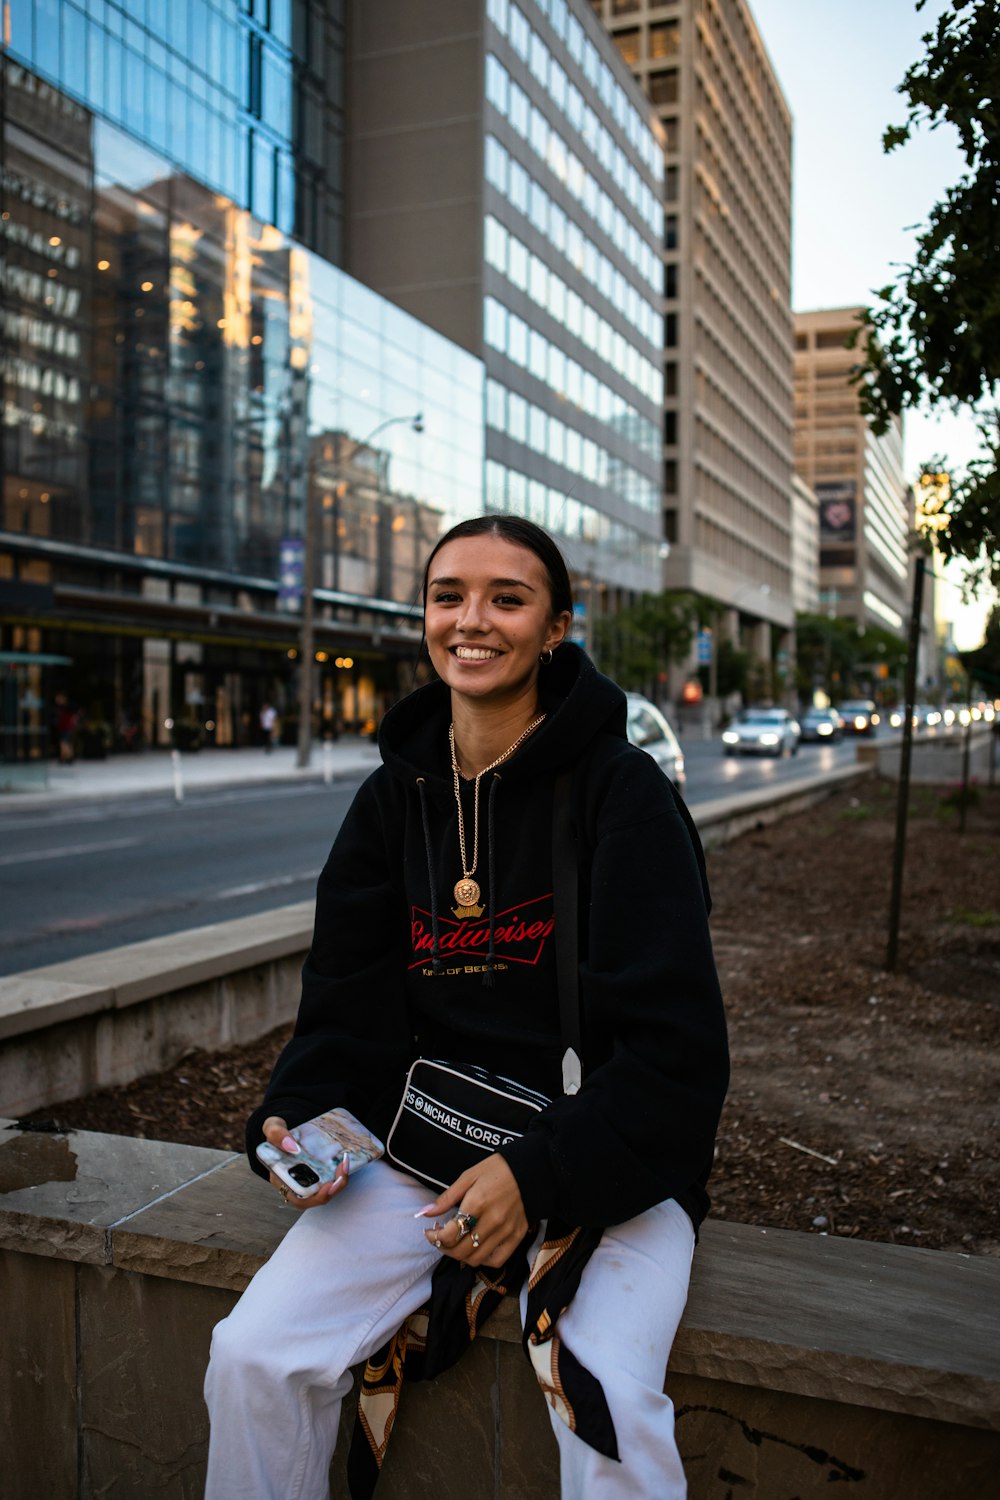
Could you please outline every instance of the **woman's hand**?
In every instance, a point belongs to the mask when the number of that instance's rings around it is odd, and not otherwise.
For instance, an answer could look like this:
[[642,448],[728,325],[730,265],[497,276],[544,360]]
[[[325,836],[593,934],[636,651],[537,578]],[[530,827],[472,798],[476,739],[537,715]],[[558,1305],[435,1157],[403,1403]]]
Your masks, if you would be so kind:
[[[494,1154],[465,1172],[428,1207],[425,1215],[448,1221],[424,1231],[428,1241],[448,1257],[474,1265],[502,1266],[527,1234],[528,1224],[516,1179],[502,1155]],[[461,1222],[454,1216],[456,1211],[468,1216],[466,1233]]]
[[[349,1166],[346,1157],[338,1167],[336,1176],[332,1182],[324,1183],[310,1197],[298,1197],[273,1172],[269,1172],[269,1181],[280,1193],[287,1205],[297,1210],[311,1208],[324,1204],[346,1187],[349,1173]],[[299,1153],[298,1144],[289,1133],[286,1122],[281,1117],[268,1117],[263,1124],[263,1135],[266,1140],[292,1157]]]

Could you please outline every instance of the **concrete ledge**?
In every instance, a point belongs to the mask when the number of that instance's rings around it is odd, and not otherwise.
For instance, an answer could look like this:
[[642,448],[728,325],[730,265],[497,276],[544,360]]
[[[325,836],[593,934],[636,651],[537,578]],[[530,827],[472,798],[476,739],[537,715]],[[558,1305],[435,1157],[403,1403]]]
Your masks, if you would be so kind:
[[274,909],[266,913],[203,926],[0,978],[0,1040],[34,1029],[37,1024],[49,1024],[112,1008],[119,1009],[229,975],[237,968],[248,968],[305,952],[310,939],[314,903],[303,902]]
[[[914,738],[912,749],[910,775],[912,781],[920,783],[945,783],[961,781],[966,736],[964,730],[945,730]],[[898,779],[902,752],[902,739],[899,735],[889,742],[859,741],[857,751],[859,764],[874,768],[878,775],[887,779]],[[972,730],[970,746],[970,776],[980,779],[988,777],[996,749],[992,724]]]
[[747,832],[801,812],[837,792],[867,780],[873,773],[873,767],[865,765],[840,768],[822,777],[804,777],[775,788],[767,788],[735,797],[716,799],[698,805],[692,812],[705,848],[715,848]]
[[311,901],[128,946],[0,979],[0,1112],[11,1117],[165,1069],[195,1048],[215,1050],[252,1041],[294,1017],[299,997],[301,964],[310,941],[313,909]]
[[[288,1228],[293,1219],[239,1157],[197,1148],[80,1133],[34,1134],[0,1128],[0,1306],[7,1346],[0,1372],[0,1404],[13,1431],[47,1432],[47,1443],[16,1445],[5,1483],[5,1500],[37,1500],[38,1495],[200,1496],[206,1432],[200,1392],[210,1330]],[[718,1500],[720,1470],[737,1493],[760,1500],[828,1495],[831,1480],[857,1484],[866,1500],[980,1500],[992,1490],[1000,1454],[1000,1261],[709,1222],[696,1255],[690,1300],[667,1373],[693,1500]],[[516,1308],[505,1305],[457,1368],[429,1386],[408,1390],[379,1495],[393,1500],[490,1494],[547,1500],[557,1495],[555,1449],[532,1373],[520,1350]],[[335,1464],[333,1495],[345,1493]]]

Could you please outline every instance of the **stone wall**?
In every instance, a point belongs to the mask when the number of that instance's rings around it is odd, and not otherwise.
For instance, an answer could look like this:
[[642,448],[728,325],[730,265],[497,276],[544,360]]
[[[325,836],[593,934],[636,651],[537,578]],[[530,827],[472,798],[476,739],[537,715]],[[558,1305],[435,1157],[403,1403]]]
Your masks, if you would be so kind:
[[[5,1431],[25,1438],[5,1446],[3,1500],[196,1500],[202,1492],[207,1432],[201,1389],[211,1330],[292,1220],[239,1157],[200,1148],[83,1133],[34,1134],[0,1128],[0,1411]],[[974,1500],[993,1493],[1000,1460],[1000,1261],[709,1222],[696,1255],[691,1295],[667,1375],[693,1500],[828,1500],[831,1484],[861,1500]],[[535,1380],[520,1349],[515,1308],[503,1307],[457,1367],[433,1383],[407,1390],[379,1491],[379,1500],[556,1499],[556,1449]],[[346,1497],[340,1462],[334,1461],[334,1500]]]

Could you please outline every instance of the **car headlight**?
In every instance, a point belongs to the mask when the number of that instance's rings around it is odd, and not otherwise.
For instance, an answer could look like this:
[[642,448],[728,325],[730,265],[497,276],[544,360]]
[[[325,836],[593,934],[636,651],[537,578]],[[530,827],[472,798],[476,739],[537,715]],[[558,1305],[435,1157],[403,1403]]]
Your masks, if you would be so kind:
[[780,741],[780,736],[773,733],[764,733],[759,736],[759,742],[763,745],[777,745]]
[[832,724],[827,723],[822,723],[817,726],[818,733],[821,735],[831,735],[833,728]]
[[722,734],[723,741],[728,744],[734,744],[739,742],[739,735],[736,731],[728,730]]
[[859,715],[855,717],[854,721],[853,721],[855,729],[860,730],[864,730],[866,726],[866,721],[864,717]]
[[900,728],[903,722],[903,716],[897,712],[890,715],[890,725],[894,728]]
[[880,721],[880,716],[876,713],[871,714],[871,723],[873,726],[878,724]]

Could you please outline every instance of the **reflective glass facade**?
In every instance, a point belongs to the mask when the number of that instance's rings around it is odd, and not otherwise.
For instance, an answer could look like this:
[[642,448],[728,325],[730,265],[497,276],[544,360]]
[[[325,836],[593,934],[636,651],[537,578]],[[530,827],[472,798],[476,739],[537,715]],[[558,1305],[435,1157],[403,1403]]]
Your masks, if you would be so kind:
[[454,520],[483,510],[483,368],[481,363],[231,199],[195,179],[12,60],[0,59],[4,72],[0,198],[0,313],[3,389],[0,537],[0,650],[58,650],[76,662],[77,695],[101,697],[104,715],[127,713],[156,741],[167,718],[201,704],[223,742],[239,740],[260,698],[293,703],[295,617],[279,611],[280,544],[303,536],[307,502],[317,519],[318,645],[328,653],[349,648],[366,682],[356,717],[363,721],[396,682],[385,655],[411,658],[417,636],[412,610],[428,545]]
[[75,99],[243,207],[333,260],[340,260],[342,212],[343,62],[343,0],[85,0],[4,0],[7,53]]

